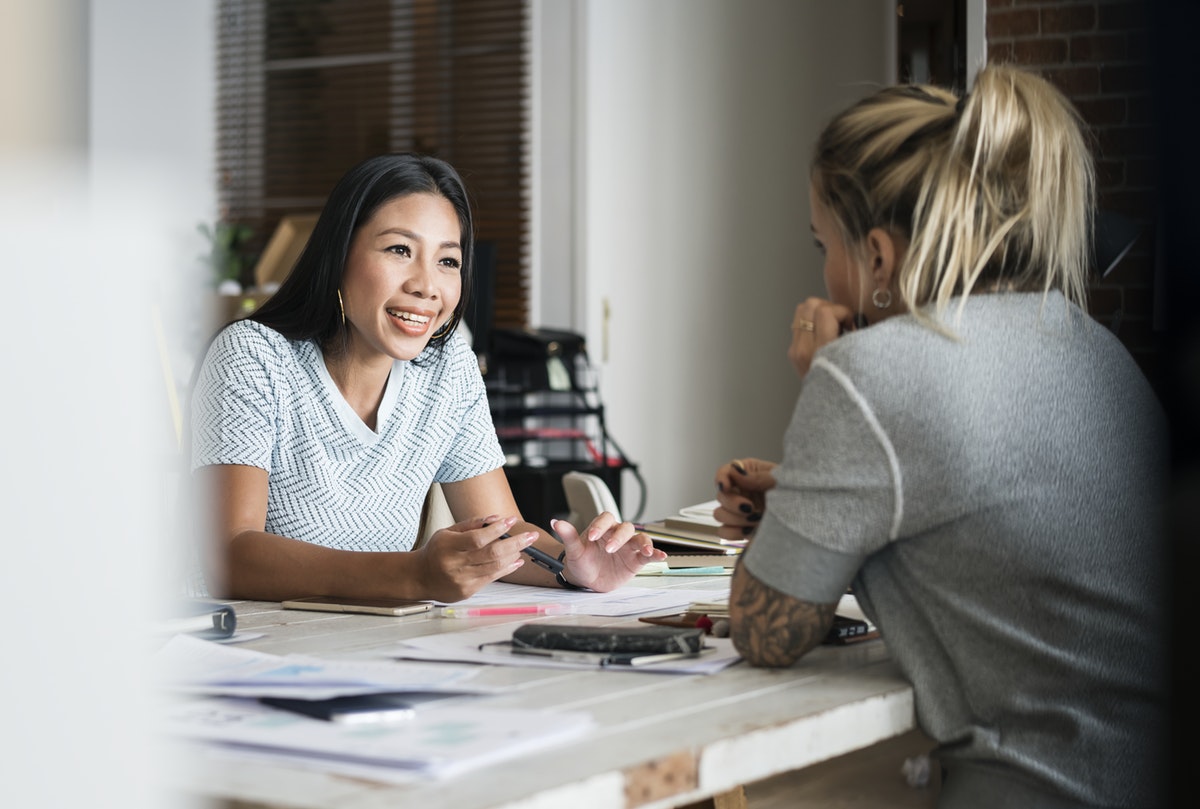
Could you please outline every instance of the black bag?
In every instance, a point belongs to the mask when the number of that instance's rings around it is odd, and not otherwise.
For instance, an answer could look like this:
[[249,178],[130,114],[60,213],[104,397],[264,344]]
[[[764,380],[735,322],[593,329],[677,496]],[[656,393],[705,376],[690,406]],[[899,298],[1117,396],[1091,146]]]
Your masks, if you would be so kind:
[[512,641],[515,647],[537,649],[636,654],[698,654],[704,645],[704,630],[696,628],[680,628],[660,626],[636,627],[605,627],[543,624],[534,622],[520,626],[513,632]]

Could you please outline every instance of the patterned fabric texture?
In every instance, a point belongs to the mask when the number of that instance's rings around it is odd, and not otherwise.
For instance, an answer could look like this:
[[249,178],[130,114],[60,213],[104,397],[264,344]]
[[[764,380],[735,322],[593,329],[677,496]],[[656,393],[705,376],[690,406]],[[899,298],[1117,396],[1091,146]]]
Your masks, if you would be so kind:
[[252,465],[268,471],[269,481],[266,531],[334,548],[363,551],[401,551],[411,549],[416,538],[422,504],[431,483],[463,480],[498,468],[504,464],[475,355],[460,336],[453,338],[441,352],[427,351],[414,362],[394,362],[374,432],[352,410],[328,374],[320,349],[311,341],[292,341],[253,321],[240,321],[221,331],[206,355],[193,396],[191,469],[214,464]]

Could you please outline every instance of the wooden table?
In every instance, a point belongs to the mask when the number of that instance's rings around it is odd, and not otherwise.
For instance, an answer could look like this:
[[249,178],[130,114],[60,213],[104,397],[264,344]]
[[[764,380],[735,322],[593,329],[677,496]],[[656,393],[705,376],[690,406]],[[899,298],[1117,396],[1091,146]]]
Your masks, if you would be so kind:
[[[881,640],[842,647],[821,647],[788,670],[755,669],[742,663],[713,675],[673,675],[605,670],[585,671],[487,666],[479,681],[512,686],[500,696],[479,697],[498,707],[533,707],[591,712],[598,726],[589,734],[556,750],[513,758],[452,779],[396,786],[247,760],[232,766],[191,765],[176,775],[173,786],[184,792],[214,798],[226,806],[458,809],[619,809],[675,807],[708,800],[708,805],[738,806],[744,784],[841,755],[910,730],[914,726],[912,688],[899,675]],[[331,657],[359,657],[413,636],[520,620],[509,618],[454,620],[416,616],[398,618],[280,610],[278,603],[235,602],[240,631],[266,633],[244,647],[271,653],[300,653]],[[559,621],[604,624],[632,622],[636,619],[574,616]],[[656,586],[653,577],[639,577],[632,586]],[[674,580],[671,585],[696,584]]]

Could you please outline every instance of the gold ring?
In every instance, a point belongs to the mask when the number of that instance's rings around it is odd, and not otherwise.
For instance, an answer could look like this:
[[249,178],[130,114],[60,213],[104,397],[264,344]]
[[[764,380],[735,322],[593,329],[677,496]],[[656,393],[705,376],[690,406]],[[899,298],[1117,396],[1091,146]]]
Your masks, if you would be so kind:
[[815,332],[815,325],[812,321],[798,318],[793,321],[792,328],[803,330],[810,332]]

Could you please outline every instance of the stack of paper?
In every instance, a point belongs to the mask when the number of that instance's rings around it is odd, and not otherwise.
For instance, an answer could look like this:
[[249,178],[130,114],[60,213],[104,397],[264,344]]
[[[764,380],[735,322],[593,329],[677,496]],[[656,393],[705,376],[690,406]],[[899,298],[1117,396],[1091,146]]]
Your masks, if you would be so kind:
[[717,599],[701,601],[694,601],[688,607],[687,611],[706,615],[711,618],[716,617],[729,617],[729,604],[728,595]]
[[[178,635],[156,657],[162,684],[180,698],[168,707],[160,729],[165,737],[203,745],[209,752],[261,757],[296,766],[355,772],[358,776],[392,780],[402,777],[443,777],[533,750],[553,746],[586,733],[594,724],[589,714],[576,712],[546,712],[495,708],[480,702],[479,695],[499,691],[497,687],[478,687],[468,682],[479,670],[472,667],[404,663],[392,660],[338,661],[295,655],[279,656],[229,647]],[[270,707],[253,698],[282,697],[314,700],[353,694],[436,694],[468,695],[469,701],[419,702],[402,720],[362,724],[328,721]]]
[[321,764],[323,769],[334,769],[339,765],[397,770],[429,777],[445,777],[517,755],[558,745],[586,733],[594,725],[590,715],[584,713],[488,708],[473,704],[418,709],[412,718],[393,723],[361,725],[330,722],[272,709],[252,700],[207,699],[186,701],[172,707],[165,719],[163,730],[169,736],[217,746],[227,751],[236,749],[304,765]]
[[[749,542],[744,539],[731,540],[719,537],[717,531],[721,524],[711,516],[718,503],[714,500],[683,508],[677,513],[660,520],[639,525],[639,529],[650,536],[656,546],[666,551],[669,557],[681,555],[698,556],[731,557],[722,564],[730,565]],[[721,563],[696,560],[696,565]]]

